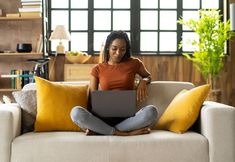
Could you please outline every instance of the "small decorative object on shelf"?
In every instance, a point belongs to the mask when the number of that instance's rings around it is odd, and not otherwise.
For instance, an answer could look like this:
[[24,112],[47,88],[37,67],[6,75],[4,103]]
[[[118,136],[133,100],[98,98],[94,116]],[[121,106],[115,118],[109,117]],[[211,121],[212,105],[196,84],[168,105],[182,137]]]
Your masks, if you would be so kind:
[[70,61],[72,63],[82,64],[86,63],[90,60],[91,56],[92,55],[88,55],[87,53],[79,51],[78,52],[74,51],[76,52],[72,51],[70,51],[66,52],[66,55],[65,55],[68,61]]
[[31,52],[32,50],[32,44],[28,43],[18,43],[16,48],[17,52]]

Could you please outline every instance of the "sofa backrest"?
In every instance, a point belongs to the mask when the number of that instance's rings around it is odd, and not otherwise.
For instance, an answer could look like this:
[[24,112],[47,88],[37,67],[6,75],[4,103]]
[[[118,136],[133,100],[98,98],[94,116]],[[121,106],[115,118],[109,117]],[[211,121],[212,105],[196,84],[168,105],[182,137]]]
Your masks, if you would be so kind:
[[[146,105],[150,105],[149,104],[156,106],[158,109],[158,113],[159,113],[158,117],[162,116],[161,115],[172,100],[181,90],[186,89],[190,89],[194,87],[194,85],[193,84],[189,82],[169,81],[152,81],[151,84],[148,85],[148,98],[137,107],[140,108]],[[57,82],[61,84],[65,84],[80,85],[89,84],[89,81],[78,81],[74,82]],[[36,85],[35,83],[31,83],[24,86],[23,90],[32,90],[36,89]]]
[[142,107],[150,104],[156,106],[158,109],[158,113],[159,113],[158,117],[160,117],[166,108],[170,103],[172,100],[181,90],[186,89],[188,90],[193,88],[194,86],[192,83],[188,82],[170,81],[152,81],[150,85],[149,83],[148,90],[148,97],[146,101],[142,103],[139,107]]

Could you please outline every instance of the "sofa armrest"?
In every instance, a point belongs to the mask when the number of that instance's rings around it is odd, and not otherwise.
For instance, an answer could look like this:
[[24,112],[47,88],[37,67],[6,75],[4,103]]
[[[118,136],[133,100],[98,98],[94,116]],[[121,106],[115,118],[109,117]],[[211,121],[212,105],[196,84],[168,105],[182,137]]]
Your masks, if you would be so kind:
[[0,149],[0,162],[9,162],[10,160],[11,144],[13,140],[16,136],[20,135],[21,129],[21,110],[18,104],[14,103],[10,104],[1,104],[0,107]]
[[235,160],[235,108],[231,106],[226,105],[210,101],[206,101],[203,106],[201,111],[200,126],[202,135],[203,135],[208,139],[209,147],[209,152],[210,162],[220,162],[224,161],[229,162],[234,162]]

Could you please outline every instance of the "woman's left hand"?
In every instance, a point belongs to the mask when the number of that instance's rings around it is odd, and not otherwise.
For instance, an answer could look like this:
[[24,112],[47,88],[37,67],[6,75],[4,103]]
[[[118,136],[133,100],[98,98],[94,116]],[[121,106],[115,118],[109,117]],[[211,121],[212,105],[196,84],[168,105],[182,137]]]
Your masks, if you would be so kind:
[[140,80],[140,82],[137,88],[137,101],[141,102],[145,100],[147,97],[147,82],[144,80]]

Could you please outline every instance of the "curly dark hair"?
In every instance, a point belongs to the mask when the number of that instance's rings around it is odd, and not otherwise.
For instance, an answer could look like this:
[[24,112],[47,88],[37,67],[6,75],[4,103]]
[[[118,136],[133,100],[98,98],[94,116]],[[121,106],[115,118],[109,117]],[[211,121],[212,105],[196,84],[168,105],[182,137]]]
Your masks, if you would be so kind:
[[128,37],[127,33],[121,30],[117,30],[119,31],[112,31],[107,37],[104,48],[104,62],[108,62],[109,60],[109,48],[112,43],[115,39],[121,39],[125,40],[126,44],[126,52],[123,57],[121,61],[122,61],[126,59],[131,57],[131,49],[129,37]]

